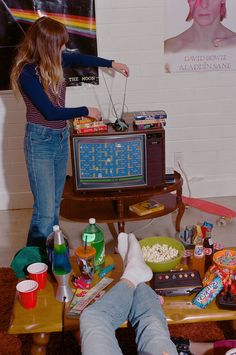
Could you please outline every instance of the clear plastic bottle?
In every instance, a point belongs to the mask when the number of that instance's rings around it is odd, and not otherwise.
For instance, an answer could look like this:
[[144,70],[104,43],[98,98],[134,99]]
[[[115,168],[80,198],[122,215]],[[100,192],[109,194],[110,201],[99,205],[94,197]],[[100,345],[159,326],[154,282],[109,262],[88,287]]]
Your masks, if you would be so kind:
[[105,259],[105,242],[104,233],[100,226],[97,225],[96,222],[95,218],[89,218],[89,223],[84,230],[82,234],[82,240],[85,245],[86,242],[88,246],[89,245],[93,246],[96,250],[95,260],[94,262],[95,266],[95,270],[99,268],[98,267],[104,263]]
[[205,256],[203,250],[203,243],[195,245],[195,247],[193,252],[192,263],[192,269],[194,269],[198,271],[202,279],[204,277],[205,271]]

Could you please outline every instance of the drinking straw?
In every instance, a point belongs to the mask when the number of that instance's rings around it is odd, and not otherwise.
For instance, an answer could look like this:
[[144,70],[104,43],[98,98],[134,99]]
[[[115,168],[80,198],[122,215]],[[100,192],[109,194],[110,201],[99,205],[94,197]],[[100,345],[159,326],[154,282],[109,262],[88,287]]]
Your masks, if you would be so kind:
[[87,242],[87,234],[85,237],[84,247],[84,251],[86,254]]

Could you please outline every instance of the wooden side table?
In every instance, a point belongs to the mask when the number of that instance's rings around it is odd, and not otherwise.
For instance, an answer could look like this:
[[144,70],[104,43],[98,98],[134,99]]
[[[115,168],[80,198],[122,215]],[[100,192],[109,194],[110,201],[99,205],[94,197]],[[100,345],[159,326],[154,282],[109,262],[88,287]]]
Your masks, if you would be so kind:
[[[118,223],[118,233],[125,231],[125,222],[130,221],[135,221],[155,218],[166,215],[178,209],[175,226],[176,231],[180,231],[180,223],[186,207],[182,201],[182,190],[183,180],[181,176],[178,172],[174,172],[175,182],[170,184],[155,188],[140,188],[131,190],[113,191],[92,191],[77,193],[75,195],[73,188],[73,181],[72,177],[69,177],[66,182],[62,201],[60,211],[61,216],[70,220],[86,223],[91,216],[95,218],[98,223],[107,223],[114,238],[116,238],[117,234],[114,227],[114,223]],[[129,210],[129,205],[140,202],[153,197],[157,198],[159,202],[164,204],[165,208],[163,210],[143,216],[139,216]]]

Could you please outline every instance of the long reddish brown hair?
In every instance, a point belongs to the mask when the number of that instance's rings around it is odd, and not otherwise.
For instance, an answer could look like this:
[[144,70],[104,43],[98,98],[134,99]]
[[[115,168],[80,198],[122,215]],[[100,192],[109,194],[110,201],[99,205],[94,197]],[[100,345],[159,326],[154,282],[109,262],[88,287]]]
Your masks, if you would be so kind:
[[33,64],[31,63],[37,64],[40,75],[40,79],[45,91],[49,96],[49,89],[54,95],[58,96],[60,85],[63,80],[63,72],[61,64],[61,47],[68,42],[68,33],[64,25],[62,23],[45,16],[38,19],[29,29],[19,47],[11,73],[11,84],[13,91],[17,94],[19,90],[18,85],[18,80],[23,67],[27,64]]
[[[186,19],[186,21],[190,21],[194,18],[193,17],[194,12],[199,5],[200,5],[201,1],[202,0],[196,0],[196,2],[194,6],[192,11],[190,10]],[[223,1],[221,2],[220,15],[220,21],[222,21],[226,16],[226,5],[225,1]]]

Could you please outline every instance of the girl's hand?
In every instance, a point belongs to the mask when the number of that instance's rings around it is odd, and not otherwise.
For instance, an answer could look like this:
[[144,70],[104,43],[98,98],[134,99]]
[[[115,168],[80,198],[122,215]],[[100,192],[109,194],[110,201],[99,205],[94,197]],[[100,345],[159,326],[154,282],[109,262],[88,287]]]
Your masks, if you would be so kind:
[[122,74],[126,77],[130,76],[129,75],[129,69],[127,65],[126,64],[118,63],[114,61],[112,63],[112,68],[116,71]]
[[98,121],[100,121],[102,118],[101,112],[96,108],[94,107],[88,107],[88,112],[89,110],[88,117],[90,117],[96,119]]

